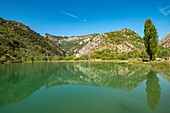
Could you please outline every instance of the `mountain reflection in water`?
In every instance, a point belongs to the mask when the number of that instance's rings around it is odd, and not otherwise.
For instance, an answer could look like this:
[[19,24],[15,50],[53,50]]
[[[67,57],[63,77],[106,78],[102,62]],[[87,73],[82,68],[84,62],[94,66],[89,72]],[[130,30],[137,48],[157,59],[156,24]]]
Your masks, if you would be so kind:
[[159,78],[157,77],[157,73],[149,69],[143,67],[139,67],[135,65],[132,65],[123,63],[117,64],[119,63],[34,63],[30,64],[8,64],[0,65],[0,107],[22,101],[42,87],[49,88],[55,86],[59,86],[67,84],[75,84],[91,86],[104,87],[108,87],[114,89],[120,89],[126,91],[131,91],[137,87],[146,80],[146,95],[149,107],[153,110],[155,110],[159,104],[161,96],[161,87],[159,84]]

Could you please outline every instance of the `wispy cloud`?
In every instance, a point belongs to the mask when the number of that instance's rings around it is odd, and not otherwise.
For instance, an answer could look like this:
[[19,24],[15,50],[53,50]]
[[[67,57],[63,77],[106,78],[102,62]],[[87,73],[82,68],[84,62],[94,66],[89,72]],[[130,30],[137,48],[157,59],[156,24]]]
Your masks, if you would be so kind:
[[164,7],[160,9],[160,12],[164,15],[166,16],[170,14],[170,5],[165,7]]
[[78,17],[70,13],[60,10],[58,10],[59,12],[71,17],[74,18],[78,19]]

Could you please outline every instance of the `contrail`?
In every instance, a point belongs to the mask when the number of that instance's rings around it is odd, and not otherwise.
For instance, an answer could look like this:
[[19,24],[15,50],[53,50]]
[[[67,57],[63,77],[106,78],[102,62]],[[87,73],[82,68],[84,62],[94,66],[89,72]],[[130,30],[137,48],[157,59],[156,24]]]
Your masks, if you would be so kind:
[[77,20],[78,17],[72,14],[65,12],[61,10],[58,10],[59,12],[71,17],[76,18]]

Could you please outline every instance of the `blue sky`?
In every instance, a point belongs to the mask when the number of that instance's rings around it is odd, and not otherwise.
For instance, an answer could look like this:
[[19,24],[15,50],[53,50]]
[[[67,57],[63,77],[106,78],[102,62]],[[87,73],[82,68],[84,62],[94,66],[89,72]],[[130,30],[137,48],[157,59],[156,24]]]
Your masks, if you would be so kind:
[[141,36],[143,36],[144,23],[147,18],[151,18],[157,29],[159,34],[159,40],[168,33],[170,32],[170,0],[0,0],[0,17],[10,20],[15,20],[23,23],[27,25],[37,32],[44,36],[45,33],[49,33],[55,35],[64,35],[68,36],[89,34],[94,33],[101,33],[118,30],[125,28],[129,28],[137,32]]

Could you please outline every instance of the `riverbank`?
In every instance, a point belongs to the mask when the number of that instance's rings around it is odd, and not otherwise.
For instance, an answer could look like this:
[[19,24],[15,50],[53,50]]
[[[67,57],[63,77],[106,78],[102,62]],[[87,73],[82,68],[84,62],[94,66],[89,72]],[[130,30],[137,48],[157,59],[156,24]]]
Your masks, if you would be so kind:
[[155,60],[157,61],[150,61],[144,62],[141,60],[137,59],[121,60],[106,60],[96,59],[92,59],[90,60],[58,60],[42,61],[35,61],[31,62],[33,61],[23,62],[6,62],[3,64],[16,63],[27,63],[42,62],[106,62],[121,63],[135,64],[138,65],[149,66],[155,68],[155,67],[160,68],[169,68],[170,70],[170,60],[159,61]]
[[137,65],[145,67],[149,67],[155,69],[159,69],[157,68],[161,69],[163,68],[170,69],[170,62],[169,60],[165,61],[167,60],[161,61],[152,61],[144,62],[138,59],[123,60],[103,60],[94,59],[90,60],[61,60],[47,61],[39,61],[42,62],[97,62],[95,63],[100,62],[98,63],[102,62],[100,63],[104,62],[102,63],[106,62],[119,63],[125,63],[130,64]]

